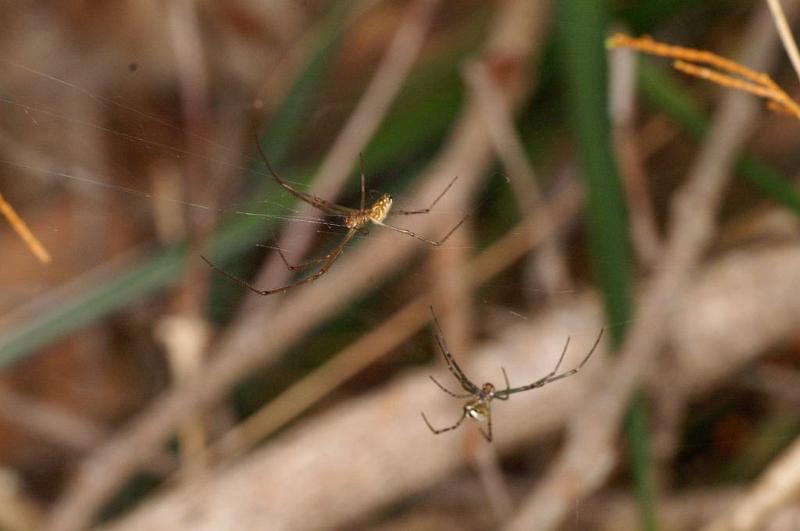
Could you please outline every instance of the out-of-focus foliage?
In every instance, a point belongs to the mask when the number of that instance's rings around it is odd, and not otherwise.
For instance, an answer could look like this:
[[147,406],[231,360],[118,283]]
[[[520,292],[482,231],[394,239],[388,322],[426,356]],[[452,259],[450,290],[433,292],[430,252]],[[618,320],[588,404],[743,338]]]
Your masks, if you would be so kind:
[[[0,188],[53,254],[51,266],[39,266],[9,228],[0,228],[0,392],[10,392],[25,405],[0,406],[0,459],[22,486],[15,499],[44,513],[63,492],[78,463],[176,380],[154,330],[165,316],[193,312],[208,319],[222,338],[244,299],[241,286],[210,274],[196,258],[203,248],[225,269],[248,278],[256,273],[287,223],[319,223],[309,257],[331,250],[339,229],[297,216],[296,203],[278,190],[255,153],[256,137],[282,176],[304,190],[364,91],[409,2],[206,2],[192,5],[188,19],[175,6],[120,0],[112,2],[6,3],[0,27]],[[631,228],[608,121],[604,39],[613,26],[727,54],[737,51],[739,34],[758,6],[752,2],[601,2],[557,1],[532,77],[535,88],[514,120],[546,198],[563,185],[564,168],[577,168],[587,191],[585,219],[571,224],[561,241],[577,286],[595,286],[603,296],[610,330],[619,342],[632,316],[637,288],[648,269],[635,261],[629,241]],[[750,480],[800,432],[795,415],[786,413],[786,397],[748,388],[753,383],[731,380],[687,410],[673,433],[679,442],[673,461],[651,463],[644,400],[631,413],[626,450],[637,459],[622,462],[615,486],[638,492],[649,527],[654,526],[653,474],[678,491],[684,486],[715,488],[713,481]],[[363,152],[368,187],[401,196],[423,185],[416,177],[449,141],[470,98],[462,77],[464,65],[482,50],[491,19],[504,2],[449,0],[440,5],[425,46],[387,116]],[[639,109],[637,121],[657,227],[663,231],[672,195],[703,142],[719,91],[674,73],[658,60],[638,60]],[[233,392],[233,406],[209,414],[209,431],[217,436],[333,356],[430,284],[432,268],[420,258],[399,276],[377,283],[370,294],[351,302],[275,365],[247,376]],[[737,240],[738,230],[769,207],[800,214],[800,197],[788,175],[796,174],[798,125],[781,116],[768,115],[740,160],[718,232],[746,252],[752,239]],[[550,303],[521,263],[472,293],[474,339],[489,336],[519,315],[535,315]],[[517,196],[505,178],[508,170],[494,161],[470,207],[470,256],[478,253],[514,227],[522,215]],[[338,389],[329,402],[380,386],[434,355],[426,333]],[[545,466],[536,455],[552,455],[558,447],[551,441],[504,453],[500,466],[513,483],[528,487]],[[173,470],[179,452],[174,447],[114,502],[112,514],[142,502]],[[790,368],[798,363],[795,344],[775,352],[775,362]],[[357,205],[359,170],[336,201]],[[458,495],[433,505],[486,506]],[[195,37],[201,48],[197,58],[175,41]],[[462,477],[434,489],[465,493]],[[785,64],[774,77],[788,86],[794,82]],[[396,514],[408,512],[418,499],[395,506]],[[773,235],[757,233],[753,239],[770,241]]]

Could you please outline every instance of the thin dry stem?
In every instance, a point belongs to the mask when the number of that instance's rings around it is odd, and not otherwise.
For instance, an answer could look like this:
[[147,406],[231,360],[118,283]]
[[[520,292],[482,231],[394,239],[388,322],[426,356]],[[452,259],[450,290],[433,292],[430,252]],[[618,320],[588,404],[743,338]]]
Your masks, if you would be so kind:
[[732,60],[720,56],[709,51],[667,44],[654,40],[649,35],[636,38],[618,33],[609,38],[608,43],[609,48],[624,47],[636,50],[647,54],[680,60],[690,63],[704,64],[725,72],[738,75],[758,85],[768,88],[777,89],[777,85],[768,74],[752,69]]
[[[186,196],[190,202],[213,206],[215,198],[205,183],[210,168],[206,162],[209,149],[206,139],[210,128],[209,77],[196,3],[191,0],[169,0],[166,11],[168,35],[175,57],[177,79],[180,89],[180,104],[190,151],[198,156],[185,158],[179,177],[176,182],[180,195]],[[186,265],[186,271],[180,284],[172,295],[173,314],[163,318],[156,324],[155,335],[164,345],[175,382],[186,382],[195,377],[204,365],[204,355],[208,346],[210,335],[208,326],[198,312],[208,296],[208,274],[197,261],[189,260]],[[182,473],[187,476],[201,476],[206,468],[202,450],[206,444],[206,424],[201,413],[186,417],[178,430]],[[187,235],[192,255],[204,247],[214,222],[214,209],[197,209],[184,213],[177,203],[172,203],[174,209],[169,217],[183,225],[182,232]]]
[[[665,494],[673,490],[675,475],[673,465],[680,449],[685,426],[685,421],[688,410],[688,391],[682,386],[678,388],[673,383],[660,378],[654,378],[650,383],[649,403],[650,445],[654,471],[653,475],[658,492]],[[673,356],[669,352],[656,361],[656,373],[668,374],[674,371],[670,365],[673,361]],[[659,510],[659,514],[663,519],[663,514]]]
[[39,437],[73,452],[87,452],[95,446],[108,434],[103,428],[55,404],[48,403],[14,391],[6,386],[0,386],[0,417],[5,421],[17,425]]
[[656,41],[648,36],[635,38],[622,34],[616,34],[607,40],[609,48],[624,47],[633,49],[647,54],[676,59],[672,66],[686,74],[701,78],[731,89],[744,91],[765,99],[770,103],[769,108],[775,109],[800,119],[800,106],[764,72],[749,68],[739,63],[722,57],[709,51],[670,45]]
[[51,263],[51,257],[49,253],[28,227],[24,221],[10,205],[0,193],[0,212],[6,219],[13,229],[38,260],[43,263]]
[[633,245],[640,262],[649,267],[653,266],[661,252],[661,244],[648,184],[648,178],[639,144],[635,125],[636,103],[635,57],[631,50],[618,49],[611,53],[609,62],[610,74],[609,104],[613,128],[613,134],[615,154],[620,163],[622,181],[626,192],[627,208],[630,213],[630,228]]
[[[173,315],[164,317],[157,322],[155,329],[156,338],[164,345],[167,360],[174,380],[179,383],[189,381],[198,374],[204,363],[204,354],[209,344],[210,332],[208,325],[203,319],[185,315]],[[178,437],[183,470],[185,475],[201,475],[206,469],[205,455],[206,439],[205,422],[201,416],[194,416],[185,420],[179,429]]]
[[496,447],[492,445],[483,444],[479,442],[472,453],[471,459],[477,471],[497,524],[507,521],[513,513],[513,503],[510,490],[499,461],[499,457]]
[[[468,219],[451,237],[447,246],[430,255],[427,266],[430,276],[429,287],[435,289],[436,295],[433,299],[433,305],[441,316],[441,320],[453,347],[461,351],[470,351],[475,339],[475,314],[472,296],[472,285],[464,276],[451,274],[455,271],[466,271],[475,243],[473,225]],[[454,208],[465,211],[470,207],[465,203],[453,204]],[[467,199],[462,196],[462,201]]]
[[[513,124],[512,116],[503,99],[500,90],[487,67],[486,60],[470,62],[465,71],[473,96],[479,108],[493,147],[509,174],[512,186],[523,213],[527,214],[543,206],[543,199],[536,176]],[[550,296],[572,289],[572,285],[564,252],[555,232],[551,232],[551,236],[542,246],[535,259],[535,268],[538,282]],[[544,214],[542,222],[549,224],[548,215]]]
[[[717,488],[699,488],[666,495],[659,505],[659,511],[669,531],[696,531],[710,516],[735,504],[741,497],[741,490],[737,488]],[[641,528],[640,502],[636,496],[630,493],[612,492],[598,495],[580,503],[571,519],[572,526],[566,525],[565,529],[576,531],[587,528],[597,531],[617,531]]]
[[154,199],[154,224],[158,240],[166,245],[177,244],[186,238],[186,226],[182,210],[177,202],[166,198],[180,198],[183,194],[184,187],[182,186],[179,168],[171,162],[164,162],[156,165],[150,172]]
[[34,531],[39,528],[43,519],[42,514],[34,501],[26,497],[21,481],[14,474],[10,469],[0,469],[0,527],[5,531]]
[[780,0],[767,0],[768,5],[783,45],[788,55],[799,80],[800,80],[800,53],[792,33],[782,6]]
[[696,65],[692,63],[680,60],[673,61],[673,67],[677,70],[686,74],[706,80],[724,87],[749,93],[761,98],[768,99],[776,99],[776,89],[773,87],[751,82],[743,79],[735,78],[706,67]]
[[796,439],[794,443],[762,473],[760,477],[744,498],[736,503],[734,507],[720,512],[720,516],[710,524],[704,527],[702,531],[751,531],[766,528],[765,524],[775,511],[790,502],[796,501],[797,497],[800,492],[800,439]]

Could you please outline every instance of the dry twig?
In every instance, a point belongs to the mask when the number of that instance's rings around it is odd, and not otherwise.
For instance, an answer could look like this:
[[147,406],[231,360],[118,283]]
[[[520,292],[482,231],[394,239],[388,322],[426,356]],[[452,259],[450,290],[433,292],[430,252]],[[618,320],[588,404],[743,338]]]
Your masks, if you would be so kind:
[[[509,173],[512,186],[515,192],[522,211],[527,214],[544,205],[536,176],[528,160],[523,146],[515,130],[512,117],[488,69],[492,64],[485,61],[474,61],[465,68],[465,76],[470,85],[474,99],[479,108],[494,150]],[[535,267],[539,282],[550,296],[571,289],[572,283],[569,277],[566,258],[554,231],[544,244],[535,259]],[[548,216],[544,215],[543,221],[549,225]]]
[[639,145],[635,124],[636,94],[635,57],[631,50],[619,49],[610,54],[609,61],[610,78],[609,105],[613,128],[613,136],[615,153],[620,165],[621,178],[626,192],[626,204],[630,217],[630,230],[632,242],[639,261],[648,267],[652,267],[659,256],[662,244],[658,232],[655,214],[650,195],[647,172]]
[[720,512],[720,516],[704,528],[704,531],[749,531],[763,529],[766,521],[773,515],[775,511],[791,501],[795,501],[800,491],[800,439],[798,439],[763,473],[749,493],[732,508],[729,507]]
[[108,434],[103,428],[55,404],[51,404],[16,392],[4,385],[0,387],[0,417],[5,421],[17,425],[41,438],[74,452],[85,452],[96,446]]
[[608,39],[609,48],[624,47],[633,49],[645,53],[674,59],[672,67],[686,74],[701,78],[724,87],[749,93],[766,100],[771,110],[785,113],[800,119],[800,106],[781,88],[775,83],[769,75],[757,69],[749,68],[738,62],[720,56],[711,52],[667,44],[656,41],[648,36],[635,38],[622,34],[617,34]]
[[[190,0],[170,0],[167,4],[167,21],[168,33],[175,58],[177,82],[180,88],[181,108],[189,150],[197,156],[186,158],[176,179],[176,188],[193,204],[214,205],[216,199],[204,182],[210,172],[210,166],[207,162],[209,149],[208,136],[212,120],[209,98],[209,73],[198,14],[198,5]],[[196,260],[188,260],[182,280],[171,295],[171,313],[161,318],[154,328],[155,336],[164,346],[173,377],[177,381],[188,381],[198,374],[205,361],[203,356],[208,347],[210,335],[208,323],[198,313],[208,295],[208,274]],[[206,442],[206,428],[202,415],[192,415],[183,422],[178,432],[182,470],[187,475],[202,475],[207,464],[201,459]],[[177,203],[172,203],[171,217],[177,222],[190,247],[190,256],[199,254],[209,236],[215,218],[213,209],[195,209],[183,212]]]

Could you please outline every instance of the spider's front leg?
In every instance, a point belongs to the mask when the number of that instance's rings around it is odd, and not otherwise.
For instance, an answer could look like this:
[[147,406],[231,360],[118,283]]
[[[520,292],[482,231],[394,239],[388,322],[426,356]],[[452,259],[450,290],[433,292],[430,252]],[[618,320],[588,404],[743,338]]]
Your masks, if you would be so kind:
[[449,370],[454,377],[458,380],[464,390],[468,392],[470,395],[474,395],[478,392],[478,388],[473,382],[469,380],[455,360],[448,348],[442,332],[441,326],[435,313],[432,307],[429,308],[432,316],[435,329],[434,337],[445,360]]
[[432,376],[428,376],[440,389],[448,394],[453,397],[459,399],[469,398],[475,396],[471,393],[463,394],[458,394],[451,391],[444,386],[439,382]]

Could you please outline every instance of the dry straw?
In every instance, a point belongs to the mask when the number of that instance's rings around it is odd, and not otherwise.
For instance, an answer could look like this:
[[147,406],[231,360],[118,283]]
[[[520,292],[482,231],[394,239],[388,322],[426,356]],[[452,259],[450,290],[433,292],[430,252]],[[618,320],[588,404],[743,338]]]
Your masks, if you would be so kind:
[[4,198],[0,193],[0,212],[6,219],[14,230],[28,247],[33,254],[43,263],[51,263],[51,256],[39,240],[35,236],[24,221]]
[[607,40],[607,48],[625,47],[652,55],[674,59],[673,67],[683,73],[704,79],[725,87],[750,93],[766,100],[770,110],[787,114],[800,119],[800,105],[775,83],[768,74],[757,71],[708,51],[666,44],[655,40],[648,36],[635,38],[622,34],[615,34]]

